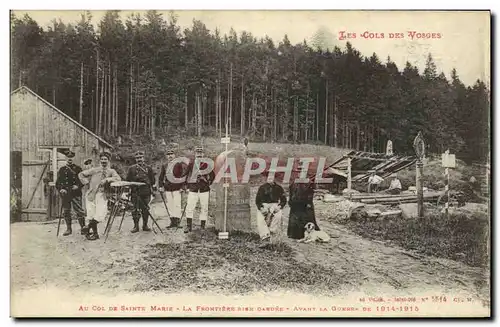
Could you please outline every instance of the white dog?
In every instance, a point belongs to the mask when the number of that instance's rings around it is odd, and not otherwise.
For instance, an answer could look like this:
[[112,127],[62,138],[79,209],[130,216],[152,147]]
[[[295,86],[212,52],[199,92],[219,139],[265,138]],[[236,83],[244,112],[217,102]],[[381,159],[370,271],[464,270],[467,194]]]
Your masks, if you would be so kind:
[[299,242],[305,243],[316,242],[326,243],[330,241],[330,236],[326,233],[323,231],[316,231],[315,229],[315,225],[311,222],[310,222],[305,225],[305,234],[304,238],[298,241]]

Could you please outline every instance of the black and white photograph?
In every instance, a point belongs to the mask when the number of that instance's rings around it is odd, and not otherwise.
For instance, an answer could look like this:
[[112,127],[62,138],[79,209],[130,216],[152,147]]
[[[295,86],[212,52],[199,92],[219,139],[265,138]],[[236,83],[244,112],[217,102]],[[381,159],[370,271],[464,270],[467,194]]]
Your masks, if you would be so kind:
[[273,10],[150,10],[10,10],[10,316],[15,318],[150,317],[224,317],[487,318],[491,317],[491,11]]

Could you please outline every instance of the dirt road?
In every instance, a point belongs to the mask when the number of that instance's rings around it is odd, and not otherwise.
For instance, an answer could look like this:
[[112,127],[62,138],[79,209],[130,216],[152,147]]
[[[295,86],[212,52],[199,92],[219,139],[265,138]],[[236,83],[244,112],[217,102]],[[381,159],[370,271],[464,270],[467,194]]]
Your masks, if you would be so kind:
[[[102,239],[94,242],[86,241],[79,233],[79,228],[75,222],[73,236],[56,238],[57,222],[11,224],[11,280],[12,294],[47,288],[85,292],[96,295],[105,294],[109,296],[135,292],[149,283],[167,283],[176,273],[175,291],[205,289],[200,279],[192,278],[184,284],[182,276],[200,275],[202,267],[206,268],[205,276],[211,276],[212,280],[232,283],[232,290],[238,290],[238,280],[242,281],[249,268],[248,264],[230,264],[238,258],[228,258],[235,244],[222,250],[217,248],[217,241],[213,235],[203,236],[195,242],[181,230],[164,230],[165,234],[144,233],[131,234],[132,219],[127,215],[122,229],[118,232],[118,223],[115,224],[107,242]],[[332,211],[331,204],[317,203],[318,223],[333,238],[330,244],[301,244],[285,239],[292,250],[291,258],[282,259],[275,252],[266,264],[272,269],[300,270],[301,266],[310,267],[307,274],[316,274],[315,280],[303,281],[307,284],[319,286],[309,288],[311,294],[320,293],[342,295],[360,292],[368,296],[391,294],[395,296],[411,296],[417,293],[452,294],[475,298],[485,304],[489,304],[488,275],[482,270],[449,260],[424,256],[409,252],[390,244],[364,239],[341,226],[324,219]],[[264,259],[267,253],[258,249],[257,242],[248,242],[247,262],[254,257]],[[161,203],[154,203],[153,214],[163,229],[168,223]],[[293,274],[288,284],[276,282],[275,291],[293,289],[301,281]],[[196,257],[197,272],[190,271],[192,262],[183,264],[191,252]],[[158,272],[154,276],[140,273],[138,266],[143,271],[150,269]],[[252,287],[254,292],[260,290],[257,281]],[[249,270],[251,275],[258,275],[257,270]],[[158,244],[165,244],[164,249],[160,251]],[[308,290],[307,285],[300,291]],[[288,217],[288,209],[283,216]],[[331,274],[327,280],[325,274]],[[105,225],[100,225],[101,232]]]

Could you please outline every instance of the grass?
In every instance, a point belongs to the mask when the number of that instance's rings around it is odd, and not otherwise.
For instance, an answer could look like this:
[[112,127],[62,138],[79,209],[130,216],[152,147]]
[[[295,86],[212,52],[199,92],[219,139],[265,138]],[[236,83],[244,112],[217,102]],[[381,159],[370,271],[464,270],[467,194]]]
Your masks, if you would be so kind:
[[316,264],[309,264],[299,263],[294,259],[295,253],[291,247],[284,243],[277,243],[265,248],[259,248],[259,237],[254,234],[249,234],[241,232],[232,234],[230,240],[217,240],[216,234],[208,230],[204,232],[197,230],[190,234],[190,240],[182,244],[156,244],[143,251],[144,256],[136,265],[135,271],[143,276],[142,282],[135,286],[134,291],[149,291],[160,290],[166,292],[177,292],[183,290],[195,291],[200,290],[227,293],[238,293],[243,294],[256,291],[291,290],[306,292],[313,286],[314,291],[330,293],[340,285],[347,282],[347,277],[332,269],[325,268]]
[[385,240],[390,240],[408,250],[415,250],[423,254],[446,258],[462,262],[471,266],[484,267],[488,265],[489,259],[488,249],[489,241],[489,221],[488,214],[483,212],[476,212],[471,214],[459,213],[450,214],[448,218],[442,214],[434,212],[427,215],[422,219],[374,220],[346,220],[342,222],[359,235],[370,239]]

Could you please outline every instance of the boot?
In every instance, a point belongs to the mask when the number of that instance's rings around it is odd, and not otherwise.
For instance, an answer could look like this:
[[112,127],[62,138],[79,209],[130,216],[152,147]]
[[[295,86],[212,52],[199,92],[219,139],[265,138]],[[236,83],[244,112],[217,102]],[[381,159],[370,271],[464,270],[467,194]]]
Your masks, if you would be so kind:
[[67,236],[72,234],[72,222],[71,218],[65,218],[65,222],[66,222],[67,229],[63,234],[63,236]]
[[187,218],[187,222],[186,226],[184,230],[184,233],[188,233],[192,231],[192,218]]
[[202,220],[204,221],[201,221],[201,229],[205,229],[206,221]]
[[143,231],[151,231],[151,230],[148,226],[148,216],[144,216],[146,217],[143,216],[143,227],[142,226]]
[[81,235],[85,235],[86,233],[84,229],[85,225],[85,218],[78,218],[78,221],[80,225],[81,229]]
[[134,217],[133,219],[134,223],[134,227],[131,231],[131,233],[135,233],[139,232],[139,221],[137,220],[140,220]]
[[170,224],[171,225],[167,226],[167,229],[175,228],[177,224],[177,218],[173,217],[171,217],[170,220]]
[[99,239],[98,231],[97,226],[98,222],[96,220],[92,219],[89,223],[89,229],[93,232],[90,234],[88,234],[87,239],[90,240],[95,240]]

